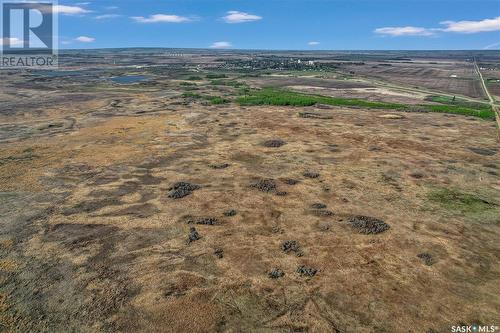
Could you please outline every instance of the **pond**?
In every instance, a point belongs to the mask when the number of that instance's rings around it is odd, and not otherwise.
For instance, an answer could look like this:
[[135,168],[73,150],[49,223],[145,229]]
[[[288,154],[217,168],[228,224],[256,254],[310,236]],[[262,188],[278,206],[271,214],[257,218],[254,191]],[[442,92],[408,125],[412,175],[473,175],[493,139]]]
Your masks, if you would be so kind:
[[132,84],[140,82],[148,79],[150,77],[143,75],[126,75],[122,76],[112,77],[111,80],[112,81],[115,83],[122,84]]

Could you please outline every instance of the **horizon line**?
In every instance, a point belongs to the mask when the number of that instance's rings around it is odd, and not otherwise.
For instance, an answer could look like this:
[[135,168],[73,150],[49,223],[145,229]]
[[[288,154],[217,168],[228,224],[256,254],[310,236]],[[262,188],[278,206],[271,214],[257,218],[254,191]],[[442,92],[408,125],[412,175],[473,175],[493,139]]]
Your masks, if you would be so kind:
[[230,48],[218,49],[206,47],[168,47],[158,46],[160,47],[152,46],[131,46],[127,47],[109,47],[87,48],[71,48],[57,49],[60,51],[81,51],[104,50],[138,49],[159,49],[182,50],[203,50],[216,52],[233,51],[271,51],[294,52],[300,51],[301,52],[375,52],[373,51],[382,52],[435,52],[458,51],[466,52],[469,51],[491,52],[500,51],[500,49],[313,49],[315,50],[307,49],[269,49],[247,48]]

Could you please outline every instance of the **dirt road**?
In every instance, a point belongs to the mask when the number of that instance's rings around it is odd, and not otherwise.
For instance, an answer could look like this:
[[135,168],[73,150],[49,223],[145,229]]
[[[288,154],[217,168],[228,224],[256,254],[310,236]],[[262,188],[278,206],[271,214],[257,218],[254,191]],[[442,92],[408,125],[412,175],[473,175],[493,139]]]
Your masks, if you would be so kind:
[[499,139],[500,137],[500,112],[498,108],[495,104],[495,101],[491,94],[489,93],[488,89],[481,72],[477,64],[476,59],[474,62],[475,69],[478,74],[480,79],[484,90],[489,100],[489,102],[492,108],[495,113],[495,116],[497,124]]

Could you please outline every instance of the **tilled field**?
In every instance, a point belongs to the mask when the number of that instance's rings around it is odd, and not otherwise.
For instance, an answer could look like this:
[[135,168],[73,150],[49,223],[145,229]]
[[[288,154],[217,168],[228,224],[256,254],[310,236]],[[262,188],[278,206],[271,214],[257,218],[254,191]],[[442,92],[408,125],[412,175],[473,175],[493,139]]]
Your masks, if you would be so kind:
[[490,93],[490,94],[494,96],[497,101],[500,97],[500,70],[488,70],[484,69],[480,72],[482,72],[483,77],[486,81],[487,86]]
[[445,62],[439,63],[435,62],[431,64],[421,63],[393,63],[383,65],[372,63],[368,63],[362,66],[346,66],[345,68],[355,74],[381,79],[393,83],[398,83],[408,87],[413,87],[429,89],[442,92],[448,94],[456,94],[476,98],[485,98],[483,89],[475,71],[473,63],[469,62],[459,62],[455,63]]
[[28,97],[17,108],[15,100],[8,101],[11,112],[2,115],[0,154],[0,323],[5,331],[36,332],[213,332],[446,332],[459,323],[495,323],[500,305],[499,261],[500,211],[499,149],[494,122],[460,116],[431,113],[404,113],[332,107],[242,107],[234,105],[204,105],[200,102],[180,103],[176,97],[133,90],[109,93],[75,93],[60,91],[67,102],[58,101],[40,111],[37,117],[27,118]]

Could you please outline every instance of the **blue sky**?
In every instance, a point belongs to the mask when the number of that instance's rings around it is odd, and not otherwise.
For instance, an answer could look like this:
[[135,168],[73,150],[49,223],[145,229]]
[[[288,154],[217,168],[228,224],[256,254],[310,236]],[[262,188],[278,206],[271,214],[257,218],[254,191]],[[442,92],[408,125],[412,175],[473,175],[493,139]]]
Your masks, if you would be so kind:
[[423,49],[500,49],[500,1],[464,0],[445,1],[435,0],[401,0],[397,1],[359,0],[344,1],[340,0],[184,0],[103,0],[88,2],[59,0],[59,31],[61,48],[148,47],[266,49],[342,50]]

